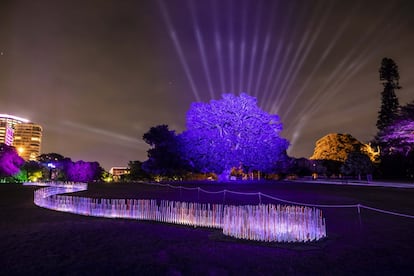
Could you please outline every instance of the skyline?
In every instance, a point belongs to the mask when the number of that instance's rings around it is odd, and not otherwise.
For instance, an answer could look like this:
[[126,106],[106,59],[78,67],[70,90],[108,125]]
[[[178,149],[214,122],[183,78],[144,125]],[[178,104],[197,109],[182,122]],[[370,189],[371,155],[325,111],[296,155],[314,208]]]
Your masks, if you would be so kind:
[[401,90],[396,90],[401,106],[414,100],[414,40],[413,36],[414,20],[410,13],[414,8],[412,1],[270,1],[175,1],[105,1],[78,1],[35,1],[3,1],[0,5],[0,112],[24,117],[43,126],[42,153],[56,152],[76,160],[97,161],[108,171],[110,167],[127,165],[130,160],[146,160],[147,147],[141,136],[153,126],[166,123],[180,134],[185,128],[185,116],[192,102],[221,98],[222,93],[246,93],[257,97],[259,105],[265,111],[278,114],[284,127],[282,136],[290,141],[289,156],[308,158],[312,155],[316,141],[328,133],[348,133],[362,142],[368,142],[375,135],[382,88],[378,72],[383,57],[393,58],[399,67]]

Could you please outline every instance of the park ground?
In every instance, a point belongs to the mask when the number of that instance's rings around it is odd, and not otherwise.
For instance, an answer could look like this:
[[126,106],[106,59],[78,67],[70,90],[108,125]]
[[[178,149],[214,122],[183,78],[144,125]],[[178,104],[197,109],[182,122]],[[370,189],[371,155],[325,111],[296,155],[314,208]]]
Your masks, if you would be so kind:
[[[266,243],[238,240],[224,236],[219,229],[197,228],[156,222],[88,217],[53,211],[37,207],[33,203],[33,191],[38,188],[12,184],[0,184],[0,275],[204,275],[414,275],[414,219],[385,214],[364,209],[350,208],[321,208],[326,219],[328,237],[320,241],[302,244],[288,243]],[[282,199],[305,203],[332,205],[360,204],[399,213],[414,215],[414,189],[344,184],[345,185],[281,181],[277,182],[231,184],[205,183],[176,183],[172,185],[187,187],[198,187],[210,191],[224,190],[251,193],[259,192]],[[76,193],[80,196],[112,198],[146,198],[233,204],[281,203],[263,196],[234,194],[230,193],[211,194],[176,187],[172,188],[139,183],[92,183],[87,191]]]

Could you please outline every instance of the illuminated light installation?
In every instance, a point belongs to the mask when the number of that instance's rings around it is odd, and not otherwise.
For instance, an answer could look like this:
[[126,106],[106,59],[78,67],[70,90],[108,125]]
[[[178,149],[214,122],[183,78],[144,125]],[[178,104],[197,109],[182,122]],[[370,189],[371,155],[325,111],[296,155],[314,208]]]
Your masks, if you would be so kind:
[[304,242],[315,241],[326,237],[326,230],[325,221],[320,210],[314,208],[295,206],[285,206],[269,204],[238,206],[215,204],[206,204],[161,200],[158,205],[157,200],[147,199],[143,200],[137,199],[111,199],[80,197],[60,194],[87,190],[87,183],[24,183],[30,185],[49,186],[34,191],[34,203],[38,206],[53,210],[89,216],[113,218],[122,218],[142,220],[148,220],[192,226],[196,226],[223,229],[223,234],[234,238],[270,242]]

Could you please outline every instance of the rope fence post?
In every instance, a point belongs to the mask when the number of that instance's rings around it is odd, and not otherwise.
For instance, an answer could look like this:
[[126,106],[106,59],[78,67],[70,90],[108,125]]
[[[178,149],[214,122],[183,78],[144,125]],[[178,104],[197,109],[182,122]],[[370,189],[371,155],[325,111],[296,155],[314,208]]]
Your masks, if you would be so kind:
[[225,204],[226,190],[223,190],[223,204]]
[[198,199],[198,203],[200,200],[200,187],[197,187]]
[[360,209],[361,205],[362,204],[358,203],[357,208],[358,208],[358,212],[359,222],[360,232],[362,229],[362,224],[361,215],[361,211]]
[[262,204],[261,197],[261,192],[258,193],[259,197],[259,204],[261,205]]

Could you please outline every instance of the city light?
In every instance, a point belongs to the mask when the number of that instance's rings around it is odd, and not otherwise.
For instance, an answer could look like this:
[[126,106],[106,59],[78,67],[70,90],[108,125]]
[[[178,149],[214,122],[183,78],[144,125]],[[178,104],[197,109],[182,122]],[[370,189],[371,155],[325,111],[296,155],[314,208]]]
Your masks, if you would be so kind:
[[7,114],[0,114],[0,118],[3,117],[3,118],[7,118],[15,120],[22,121],[24,123],[29,123],[30,121],[30,120],[16,116]]

